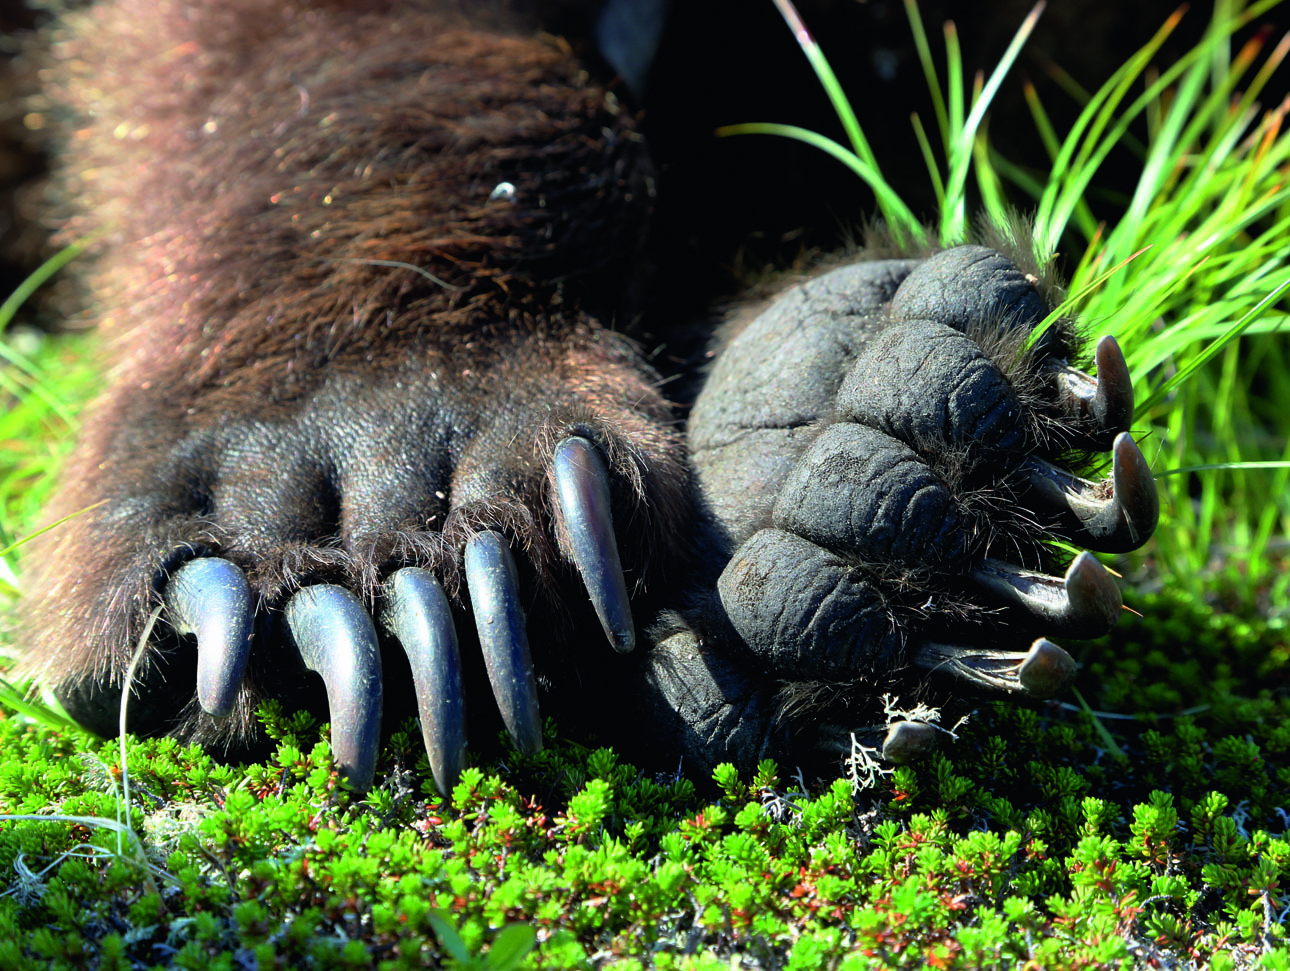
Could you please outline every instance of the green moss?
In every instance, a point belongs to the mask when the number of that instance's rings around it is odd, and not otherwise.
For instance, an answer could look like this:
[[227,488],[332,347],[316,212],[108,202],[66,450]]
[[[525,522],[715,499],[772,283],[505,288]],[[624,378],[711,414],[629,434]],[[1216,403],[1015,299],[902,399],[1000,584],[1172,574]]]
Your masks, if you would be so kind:
[[[1102,968],[1166,962],[1219,967],[1280,966],[1287,954],[1280,922],[1290,850],[1281,803],[1286,788],[1270,758],[1286,749],[1284,702],[1269,690],[1285,662],[1268,658],[1277,630],[1205,614],[1185,598],[1167,593],[1086,656],[1080,692],[1101,705],[1103,679],[1147,663],[1185,626],[1198,643],[1197,664],[1226,666],[1223,679],[1178,679],[1175,707],[1122,720],[1071,705],[985,709],[928,761],[898,769],[860,793],[843,776],[785,787],[797,774],[766,763],[751,780],[721,766],[708,799],[688,779],[650,779],[606,750],[556,743],[534,757],[510,753],[502,767],[468,770],[448,801],[429,795],[428,772],[408,773],[413,735],[396,733],[372,793],[360,798],[341,786],[319,724],[267,705],[262,716],[278,750],[260,766],[228,767],[170,739],[127,742],[133,822],[145,855],[114,830],[56,818],[0,822],[0,921],[18,932],[0,943],[0,968],[260,967],[697,968],[730,966],[871,968],[982,967]],[[118,818],[120,750],[7,715],[0,719],[0,811]]]

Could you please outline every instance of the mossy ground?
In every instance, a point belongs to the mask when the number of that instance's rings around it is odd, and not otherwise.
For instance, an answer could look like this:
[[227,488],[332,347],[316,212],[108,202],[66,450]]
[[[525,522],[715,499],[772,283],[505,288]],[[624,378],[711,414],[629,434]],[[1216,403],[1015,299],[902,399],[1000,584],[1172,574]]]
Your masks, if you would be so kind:
[[[1287,641],[1276,625],[1241,623],[1164,592],[1136,605],[1145,614],[1084,651],[1078,691],[1088,705],[983,709],[928,761],[885,774],[859,790],[843,764],[832,778],[801,779],[791,766],[764,766],[753,780],[719,769],[714,780],[649,779],[608,751],[557,740],[536,757],[516,755],[467,774],[449,801],[435,797],[416,731],[396,735],[383,757],[376,790],[361,799],[339,786],[320,727],[301,714],[263,713],[278,752],[263,765],[227,766],[171,740],[127,741],[133,836],[113,827],[121,811],[119,749],[6,712],[0,720],[0,812],[58,817],[0,824],[0,968],[506,968],[887,968],[1290,967],[1285,935],[1290,729]],[[517,921],[535,929],[536,945],[525,955],[528,941],[496,936]]]

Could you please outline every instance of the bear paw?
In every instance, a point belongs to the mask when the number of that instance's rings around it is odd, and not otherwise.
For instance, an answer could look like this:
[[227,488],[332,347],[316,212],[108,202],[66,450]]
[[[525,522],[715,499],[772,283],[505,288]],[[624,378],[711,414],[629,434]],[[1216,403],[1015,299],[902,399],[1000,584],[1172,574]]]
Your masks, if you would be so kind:
[[[1050,311],[1036,274],[1025,274],[1006,256],[981,246],[960,246],[925,259],[859,263],[825,274],[788,293],[740,333],[721,355],[694,408],[689,435],[699,484],[728,557],[707,598],[681,614],[663,636],[646,677],[652,717],[670,721],[674,744],[707,766],[725,760],[753,766],[760,757],[848,745],[889,693],[943,707],[991,697],[1049,698],[1063,690],[1076,669],[1069,654],[1048,638],[1096,638],[1114,626],[1123,605],[1113,576],[1087,551],[1069,559],[1060,541],[1110,553],[1131,550],[1146,542],[1157,524],[1158,502],[1152,473],[1128,431],[1135,406],[1127,366],[1114,338],[1104,337],[1095,349],[1096,381],[1067,362],[1079,352],[1078,334],[1069,320],[1031,336]],[[917,723],[897,722],[884,739],[887,758],[905,759],[926,748],[935,732]],[[1068,471],[1109,447],[1110,476],[1091,482]]]

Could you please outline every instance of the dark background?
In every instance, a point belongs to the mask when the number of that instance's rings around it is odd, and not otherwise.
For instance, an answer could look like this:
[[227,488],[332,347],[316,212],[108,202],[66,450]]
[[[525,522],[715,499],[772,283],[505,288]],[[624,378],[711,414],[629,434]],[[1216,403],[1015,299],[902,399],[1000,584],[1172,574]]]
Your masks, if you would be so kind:
[[[660,214],[664,240],[692,247],[696,261],[742,253],[742,266],[792,261],[803,246],[836,247],[840,230],[872,214],[873,198],[856,176],[818,150],[790,140],[766,136],[710,137],[714,126],[742,122],[784,122],[821,132],[845,144],[845,137],[824,92],[770,0],[706,0],[702,3],[675,3],[646,103],[647,126],[664,181]],[[931,184],[909,118],[917,110],[935,145],[935,118],[903,5],[897,0],[803,0],[798,9],[842,82],[886,176],[921,218],[935,214]],[[1009,158],[1043,172],[1048,162],[1023,98],[1023,81],[1034,83],[1060,134],[1076,118],[1080,107],[1052,79],[1048,65],[1059,65],[1092,92],[1153,35],[1178,4],[1151,0],[1133,4],[1052,0],[990,110],[990,138]],[[919,8],[944,80],[943,22],[954,20],[963,48],[968,85],[978,69],[989,75],[1029,11],[1028,0],[1002,0],[992,3],[921,0]],[[1199,41],[1210,19],[1211,4],[1195,3],[1157,57],[1165,65]],[[1126,151],[1113,154],[1098,182],[1109,194],[1128,191],[1137,180],[1139,161]],[[1269,50],[1284,29],[1265,17],[1239,35],[1242,41],[1261,29],[1270,31]],[[1288,88],[1284,70],[1268,89],[1279,98]],[[1115,208],[1108,200],[1097,211],[1112,216]]]

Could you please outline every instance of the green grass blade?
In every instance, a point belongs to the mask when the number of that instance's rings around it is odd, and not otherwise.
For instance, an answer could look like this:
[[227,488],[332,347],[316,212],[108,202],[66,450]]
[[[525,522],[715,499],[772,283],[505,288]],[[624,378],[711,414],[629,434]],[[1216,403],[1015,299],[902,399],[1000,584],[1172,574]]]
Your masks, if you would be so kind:
[[1214,341],[1181,369],[1171,376],[1159,387],[1155,389],[1139,407],[1148,412],[1172,391],[1187,381],[1189,377],[1212,359],[1230,343],[1235,340],[1272,304],[1290,287],[1290,278],[1287,278],[1251,308],[1221,337]]
[[902,238],[904,234],[920,243],[926,242],[926,233],[913,213],[877,170],[869,166],[854,153],[827,137],[797,126],[761,123],[748,123],[725,126],[717,129],[717,135],[722,137],[746,134],[767,134],[791,138],[820,149],[850,168],[871,188],[892,231]]
[[790,0],[773,0],[821,83],[842,125],[855,154],[875,171],[879,171],[879,165],[866,139],[856,116],[833,70]]
[[0,306],[0,333],[5,330],[17,311],[31,296],[36,290],[66,265],[82,253],[90,240],[86,239],[70,244],[48,259],[23,280]]

